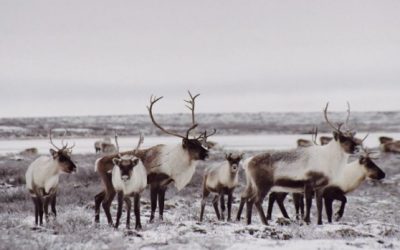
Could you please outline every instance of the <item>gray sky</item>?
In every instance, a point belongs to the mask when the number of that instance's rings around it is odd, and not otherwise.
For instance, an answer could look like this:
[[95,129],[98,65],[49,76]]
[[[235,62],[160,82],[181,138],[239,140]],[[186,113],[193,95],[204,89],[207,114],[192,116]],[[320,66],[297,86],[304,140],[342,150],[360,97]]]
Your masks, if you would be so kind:
[[36,1],[0,0],[0,117],[23,116],[121,114],[144,113],[150,94],[164,95],[163,105],[156,107],[157,112],[185,112],[182,100],[188,89],[202,94],[198,101],[198,112],[209,112],[306,111],[320,111],[326,101],[331,101],[333,109],[344,110],[346,99],[351,102],[353,110],[400,110],[400,1],[294,1],[214,1],[101,1],[97,0],[79,1]]

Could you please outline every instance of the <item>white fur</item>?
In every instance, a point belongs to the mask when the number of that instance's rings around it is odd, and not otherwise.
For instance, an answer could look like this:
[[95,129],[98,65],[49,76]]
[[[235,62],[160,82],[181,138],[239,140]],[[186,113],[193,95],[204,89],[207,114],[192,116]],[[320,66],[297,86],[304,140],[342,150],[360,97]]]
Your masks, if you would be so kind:
[[[314,145],[309,147],[301,148],[292,151],[291,153],[299,154],[299,158],[294,161],[283,161],[275,162],[273,166],[274,169],[273,174],[274,179],[285,178],[296,180],[306,180],[308,171],[313,171],[321,173],[331,179],[335,179],[342,168],[346,166],[349,154],[345,153],[341,147],[340,143],[332,139],[328,144],[322,146]],[[252,156],[244,161],[244,167],[248,183],[247,185],[257,190],[256,186],[247,168],[249,163],[253,158]],[[270,191],[281,192],[302,192],[305,190],[274,186]]]
[[26,185],[27,189],[33,191],[35,187],[40,188],[44,188],[47,194],[52,188],[57,188],[59,180],[59,175],[61,171],[59,167],[57,162],[52,157],[46,156],[41,156],[31,163],[28,168],[25,175],[26,181]]
[[133,169],[129,180],[125,182],[122,179],[122,178],[119,166],[114,166],[112,172],[112,183],[116,191],[123,191],[124,195],[129,195],[133,193],[139,193],[143,191],[146,187],[147,185],[147,174],[146,169],[140,160],[138,163]]
[[171,177],[174,181],[175,187],[179,190],[183,189],[190,181],[195,171],[197,165],[197,161],[190,161],[189,155],[187,151],[183,149],[181,144],[177,145],[171,146],[164,145],[161,149],[160,161],[160,165],[158,168],[158,172],[164,173]]
[[338,186],[343,192],[347,193],[352,191],[355,189],[366,179],[367,175],[367,171],[363,165],[359,163],[359,160],[357,160],[350,163],[349,163],[344,167],[339,172],[336,176],[329,184],[329,186]]
[[99,158],[95,161],[94,170],[96,173],[98,170],[99,161],[103,158]]
[[237,186],[238,184],[238,170],[232,179],[232,177],[229,163],[226,160],[223,164],[212,167],[208,169],[207,169],[206,173],[207,177],[206,186],[211,188],[215,188],[218,184],[221,184],[228,188],[233,188]]
[[289,178],[295,180],[303,180],[307,178],[306,173],[310,171],[316,171],[324,174],[329,177],[334,177],[338,170],[339,169],[347,164],[347,161],[350,155],[345,153],[338,142],[333,139],[331,142],[325,145],[321,146],[312,146],[304,148],[297,149],[296,152],[300,154],[300,158],[293,162],[286,163],[284,160],[274,165],[274,178]]

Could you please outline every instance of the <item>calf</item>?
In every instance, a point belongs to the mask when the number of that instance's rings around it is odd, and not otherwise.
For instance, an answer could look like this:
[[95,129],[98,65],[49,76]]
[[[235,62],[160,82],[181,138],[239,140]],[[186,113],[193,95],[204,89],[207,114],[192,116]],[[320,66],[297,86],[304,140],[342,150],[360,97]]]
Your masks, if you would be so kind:
[[[243,157],[243,154],[239,155],[234,155],[230,154],[225,155],[226,161],[222,164],[218,166],[212,167],[206,170],[203,181],[203,197],[201,203],[200,221],[204,220],[203,219],[204,211],[206,203],[206,199],[210,193],[217,193],[213,200],[213,205],[218,219],[224,220],[225,204],[224,197],[225,193],[228,197],[227,203],[228,213],[227,221],[231,221],[231,210],[233,198],[233,192],[235,188],[238,184],[238,178],[239,164]],[[218,204],[218,198],[220,198],[221,206],[221,214],[219,213]]]
[[130,219],[131,203],[130,196],[134,195],[134,210],[136,221],[135,229],[140,229],[142,228],[140,220],[140,195],[142,191],[146,188],[147,184],[147,173],[145,168],[143,164],[140,159],[134,156],[126,155],[120,155],[117,157],[113,158],[114,167],[112,171],[112,183],[114,188],[117,193],[118,201],[117,216],[115,226],[115,228],[118,228],[120,219],[122,213],[122,209],[123,201],[125,201],[127,208],[127,216],[126,227],[130,229]]

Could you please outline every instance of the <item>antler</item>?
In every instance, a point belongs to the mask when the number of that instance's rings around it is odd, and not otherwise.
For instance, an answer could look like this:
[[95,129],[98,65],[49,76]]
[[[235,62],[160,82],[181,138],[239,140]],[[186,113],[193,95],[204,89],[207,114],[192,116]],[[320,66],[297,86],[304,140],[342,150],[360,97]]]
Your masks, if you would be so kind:
[[120,148],[119,149],[118,136],[117,131],[115,131],[115,133],[114,137],[117,151],[118,155],[119,154]]
[[207,138],[215,134],[216,134],[216,130],[214,127],[213,132],[211,132],[211,133],[207,135],[208,132],[207,131],[206,129],[203,133],[201,133],[196,139],[200,140],[198,139],[204,139],[202,140],[207,141]]
[[379,159],[376,157],[371,157],[370,155],[374,153],[378,153],[377,152],[373,152],[371,151],[367,148],[361,145],[361,149],[364,151],[365,157],[372,159]]
[[329,103],[328,101],[324,110],[324,117],[327,123],[336,131],[340,133],[341,133],[340,129],[343,124],[341,123],[338,124],[338,127],[335,126],[329,121],[327,113]]
[[64,139],[68,132],[68,130],[66,129],[64,129],[65,131],[61,141],[62,146],[62,150],[67,150],[68,152],[72,152],[72,148],[75,147],[75,142],[72,143],[74,144],[70,147],[68,147],[68,141],[64,146]]
[[369,132],[368,132],[365,137],[361,140],[361,146],[363,144],[366,139],[369,135]]
[[162,96],[157,98],[156,96],[151,96],[150,99],[150,106],[147,106],[147,108],[149,112],[150,117],[154,125],[162,131],[167,134],[175,136],[182,138],[186,138],[185,137],[176,133],[169,131],[168,131],[165,129],[155,121],[155,117],[154,119],[152,108],[153,110],[153,105],[161,99],[164,97]]
[[54,143],[52,139],[52,129],[50,129],[49,134],[50,143],[51,143],[53,147],[54,147],[59,151],[63,151],[65,150],[69,152],[72,152],[72,148],[75,147],[75,143],[70,147],[68,147],[68,143],[64,144],[64,139],[67,133],[67,132],[66,128],[63,136],[63,137],[61,141],[62,148],[57,147]]
[[312,136],[312,140],[314,144],[315,145],[319,145],[317,142],[318,128],[317,126],[314,126]]
[[57,149],[58,150],[59,150],[61,149],[57,147],[54,143],[52,139],[52,129],[50,129],[49,133],[49,137],[51,145]]
[[141,145],[142,143],[143,145],[144,139],[143,135],[140,131],[139,139],[138,143],[134,151],[140,150],[139,149]]
[[184,105],[190,110],[191,110],[192,116],[192,124],[196,124],[195,119],[195,112],[194,114],[195,108],[195,99],[201,94],[197,94],[194,96],[192,95],[190,91],[188,91],[188,92],[190,99],[191,100],[183,100],[189,104]]
[[350,116],[350,105],[348,101],[347,102],[347,114],[348,112],[347,117],[345,123],[347,129],[349,129],[348,124]]
[[190,131],[197,127],[199,125],[195,124],[194,124],[187,130],[186,135],[187,136],[183,136],[179,134],[165,129],[155,121],[155,117],[154,119],[152,108],[153,110],[153,105],[158,101],[163,98],[162,96],[157,98],[152,96],[150,98],[150,106],[147,106],[147,108],[149,112],[150,117],[154,125],[162,131],[167,134],[182,138],[183,139],[188,139]]

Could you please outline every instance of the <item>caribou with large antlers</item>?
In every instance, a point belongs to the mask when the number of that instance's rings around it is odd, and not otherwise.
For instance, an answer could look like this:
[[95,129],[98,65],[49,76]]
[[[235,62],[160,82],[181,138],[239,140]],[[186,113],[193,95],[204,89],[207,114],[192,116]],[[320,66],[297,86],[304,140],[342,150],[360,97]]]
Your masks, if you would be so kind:
[[[310,213],[309,209],[311,202],[311,196],[313,191],[327,185],[338,169],[347,163],[348,157],[356,151],[359,141],[354,138],[355,133],[349,130],[345,131],[341,131],[342,123],[336,126],[329,121],[327,112],[328,108],[328,103],[324,110],[324,117],[326,121],[334,130],[333,135],[334,139],[328,144],[323,146],[313,145],[313,146],[282,151],[271,151],[254,156],[245,160],[244,167],[246,175],[247,185],[243,193],[237,217],[239,219],[245,202],[247,202],[247,223],[250,224],[253,204],[255,205],[261,218],[263,223],[267,225],[267,220],[262,207],[262,202],[265,197],[270,191],[281,192],[304,192],[306,197],[306,214],[304,220],[310,223]],[[345,121],[349,121],[350,110],[348,110],[348,115]],[[346,127],[349,128],[346,122]]]
[[[165,195],[168,184],[173,183],[179,191],[189,183],[195,171],[197,161],[206,159],[208,155],[207,138],[215,134],[215,130],[209,134],[205,131],[195,136],[190,135],[198,125],[195,120],[195,100],[200,95],[193,95],[189,92],[189,100],[184,101],[188,103],[187,107],[191,110],[191,123],[188,128],[183,134],[166,128],[160,125],[156,120],[153,113],[154,105],[164,97],[151,97],[149,106],[147,107],[151,121],[159,130],[166,134],[180,138],[181,142],[176,145],[167,145],[161,144],[146,149],[134,150],[120,153],[121,156],[126,155],[133,155],[139,158],[143,163],[147,172],[147,182],[150,186],[151,206],[151,210],[150,223],[154,220],[157,201],[159,206],[159,216],[162,221],[163,215]],[[109,178],[106,173],[111,171],[114,165],[112,160],[119,154],[113,154],[99,159],[96,163],[96,167],[98,171],[103,173],[102,180],[105,186],[110,187],[108,190],[112,190],[111,175]],[[103,195],[97,195],[95,199],[96,201],[96,214],[95,221],[99,222],[99,209],[101,201],[104,206],[109,207],[116,192],[110,192]],[[110,224],[113,221],[109,220]]]
[[43,211],[47,222],[49,216],[48,209],[49,204],[51,204],[52,213],[56,217],[56,198],[59,180],[59,176],[61,172],[70,173],[76,171],[76,166],[71,159],[72,148],[75,146],[68,147],[68,143],[64,145],[64,139],[61,140],[62,147],[60,148],[56,146],[52,139],[52,132],[50,129],[49,136],[50,142],[54,149],[50,148],[50,156],[41,156],[30,164],[26,172],[26,186],[31,195],[35,208],[35,224],[43,225]]

